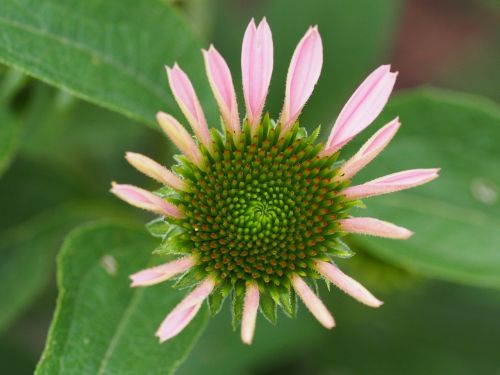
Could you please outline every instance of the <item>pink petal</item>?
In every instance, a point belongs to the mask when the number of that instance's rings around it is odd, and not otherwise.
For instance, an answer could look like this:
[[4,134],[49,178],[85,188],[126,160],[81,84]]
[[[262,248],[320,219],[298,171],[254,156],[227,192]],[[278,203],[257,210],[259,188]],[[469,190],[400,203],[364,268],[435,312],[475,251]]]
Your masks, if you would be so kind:
[[170,139],[178,148],[184,154],[195,164],[199,166],[202,164],[202,155],[192,137],[186,130],[175,118],[168,114],[161,112],[157,112],[157,121],[162,129]]
[[250,345],[252,342],[254,334],[259,303],[259,291],[257,285],[254,283],[249,283],[247,287],[245,296],[244,305],[241,328],[241,338],[244,343]]
[[437,178],[438,176],[439,169],[415,169],[400,172],[385,176],[368,182],[364,184],[350,187],[341,192],[349,199],[358,199],[390,193],[418,186],[429,182]]
[[155,161],[141,154],[131,152],[127,152],[125,157],[128,162],[138,170],[148,176],[163,184],[171,187],[178,190],[182,191],[186,191],[187,187],[184,181],[167,169]]
[[215,286],[215,282],[212,279],[208,278],[201,283],[172,310],[163,322],[156,333],[160,340],[160,342],[164,342],[180,333],[191,321],[200,309],[203,302],[210,294]]
[[140,208],[157,213],[158,214],[175,218],[181,218],[185,216],[177,207],[172,204],[165,201],[160,197],[148,191],[131,185],[119,184],[113,183],[110,191],[121,199],[134,206]]
[[132,281],[131,287],[154,285],[169,279],[173,276],[186,271],[196,264],[196,259],[192,256],[188,256],[154,267],[143,270],[129,276]]
[[330,329],[334,327],[335,323],[334,319],[323,303],[319,298],[309,287],[298,275],[294,275],[291,280],[293,285],[294,289],[309,310],[313,315],[325,328]]
[[203,49],[203,53],[208,79],[221,113],[223,119],[226,125],[227,129],[233,132],[233,134],[239,134],[240,130],[240,123],[237,102],[231,74],[227,64],[224,59],[215,48],[211,45],[207,51]]
[[342,272],[338,267],[330,263],[322,261],[316,261],[316,270],[340,289],[355,299],[362,303],[372,307],[380,307],[383,303],[375,297],[365,288],[358,282]]
[[397,226],[391,223],[373,218],[365,217],[358,217],[356,218],[350,218],[339,220],[341,230],[346,232],[353,233],[363,234],[382,237],[398,239],[407,239],[413,235],[414,233],[405,228]]
[[398,117],[377,131],[366,143],[365,143],[357,153],[342,166],[339,173],[340,177],[340,180],[350,179],[377,156],[378,156],[392,139],[400,127],[400,123]]
[[287,76],[285,97],[285,101],[281,116],[282,129],[285,130],[296,121],[303,107],[311,95],[319,78],[322,66],[323,58],[323,49],[320,35],[317,26],[310,27],[295,49],[290,65]]
[[173,68],[166,67],[170,87],[179,106],[186,117],[196,136],[203,145],[209,150],[211,151],[212,143],[205,117],[197,96],[191,82],[185,72],[175,63]]
[[271,78],[273,67],[273,44],[271,31],[265,17],[256,28],[253,18],[247,28],[243,39],[241,59],[243,90],[248,119],[252,127],[260,121]]
[[325,148],[323,154],[332,154],[342,147],[361,131],[371,124],[380,113],[385,105],[393,89],[397,75],[397,73],[390,73],[390,65],[383,65],[370,74],[350,98],[342,110],[333,127]]

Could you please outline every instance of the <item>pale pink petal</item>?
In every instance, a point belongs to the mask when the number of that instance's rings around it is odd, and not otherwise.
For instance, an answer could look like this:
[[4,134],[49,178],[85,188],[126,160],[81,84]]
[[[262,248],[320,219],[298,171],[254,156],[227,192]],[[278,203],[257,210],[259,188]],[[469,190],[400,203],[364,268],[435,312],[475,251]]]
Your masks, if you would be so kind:
[[316,270],[340,289],[355,299],[362,303],[372,307],[378,307],[384,303],[375,297],[365,288],[358,282],[342,272],[338,267],[328,262],[320,261],[316,261]]
[[286,84],[285,101],[280,120],[282,125],[282,129],[285,130],[295,122],[299,115],[303,107],[311,95],[318,80],[320,75],[323,61],[323,50],[322,41],[317,26],[310,27],[295,49],[288,71]]
[[187,187],[184,181],[167,169],[155,161],[141,154],[131,152],[127,152],[125,157],[128,162],[138,170],[148,176],[163,184],[173,188],[182,191],[186,191]]
[[383,151],[383,150],[392,139],[400,127],[400,123],[398,117],[377,131],[360,149],[357,153],[342,166],[339,172],[339,180],[350,179],[364,167]]
[[407,229],[378,219],[366,217],[358,217],[356,218],[350,218],[339,220],[341,230],[347,232],[390,238],[399,239],[407,239],[413,235],[413,233]]
[[188,256],[154,267],[142,270],[129,276],[132,281],[131,287],[154,285],[164,281],[178,274],[186,271],[196,264],[196,259],[192,256]]
[[331,154],[335,152],[342,147],[360,132],[370,125],[380,113],[383,109],[393,89],[397,75],[397,73],[390,73],[390,65],[383,65],[370,74],[354,93],[343,108],[333,127],[325,148],[323,152],[324,155]]
[[394,192],[415,187],[429,182],[437,178],[438,176],[439,169],[415,169],[400,172],[385,176],[368,182],[364,184],[350,187],[341,192],[349,199],[360,199]]
[[247,28],[243,39],[241,59],[243,90],[245,101],[247,116],[251,126],[256,125],[260,120],[267,95],[273,68],[273,43],[271,31],[265,17],[256,28],[253,18]]
[[325,328],[330,329],[334,327],[335,323],[334,319],[323,303],[319,298],[309,287],[298,275],[294,275],[291,280],[294,289],[309,310],[313,315]]
[[211,87],[218,105],[227,130],[233,132],[233,134],[240,134],[240,123],[235,91],[234,88],[231,73],[226,62],[216,49],[211,45],[207,51],[205,50],[202,51],[204,57],[206,70],[209,81]]
[[247,285],[244,303],[243,313],[241,327],[241,338],[243,343],[250,345],[252,342],[254,334],[259,303],[259,291],[257,286],[255,283],[251,283]]
[[175,63],[173,68],[166,67],[170,87],[179,106],[186,117],[198,140],[209,150],[211,151],[212,143],[207,124],[204,114],[197,96],[191,82],[185,72]]
[[185,215],[174,205],[167,202],[160,197],[146,190],[131,185],[119,184],[113,183],[110,191],[121,199],[134,206],[140,208],[162,215],[174,218],[181,218]]
[[207,278],[202,282],[173,309],[162,323],[157,332],[156,331],[156,336],[163,342],[179,334],[191,321],[195,316],[201,307],[203,302],[210,294],[215,286],[215,282],[211,278]]
[[168,114],[161,112],[157,112],[157,120],[161,128],[182,153],[183,153],[194,163],[199,166],[202,162],[202,156],[195,142],[191,136],[186,130],[175,118]]

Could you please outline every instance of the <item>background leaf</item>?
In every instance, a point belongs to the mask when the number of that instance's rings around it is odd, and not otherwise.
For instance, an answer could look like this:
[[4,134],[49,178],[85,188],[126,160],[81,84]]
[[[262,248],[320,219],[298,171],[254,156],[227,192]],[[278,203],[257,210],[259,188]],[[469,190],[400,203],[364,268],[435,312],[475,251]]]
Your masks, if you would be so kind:
[[58,374],[161,374],[172,373],[185,357],[206,323],[207,310],[203,309],[199,315],[177,338],[160,345],[154,334],[162,320],[180,299],[181,294],[172,289],[167,282],[150,288],[130,288],[128,275],[148,265],[151,258],[149,249],[154,248],[155,241],[143,229],[124,225],[102,223],[90,225],[74,231],[66,240],[58,260],[58,281],[60,293],[58,304],[46,347],[36,373],[53,375]]
[[[83,221],[112,215],[113,211],[111,206],[102,202],[79,202],[52,209],[47,211],[32,218],[27,222],[0,234],[0,256],[2,260],[0,264],[0,285],[10,286],[0,289],[0,332],[4,329],[12,320],[44,290],[52,274],[54,257],[61,244],[64,234]],[[115,211],[117,216],[119,211]]]
[[498,144],[500,137],[500,110],[498,106],[483,99],[432,89],[426,89],[403,94],[391,102],[378,124],[385,122],[399,115],[403,125],[397,136],[388,148],[356,178],[356,183],[382,175],[409,168],[442,167],[441,177],[428,185],[407,191],[365,200],[369,210],[358,210],[353,216],[367,215],[379,217],[413,229],[417,233],[408,241],[398,241],[357,236],[357,240],[370,251],[388,261],[427,276],[464,283],[500,288],[500,148]]
[[18,120],[4,109],[0,107],[0,177],[10,164],[14,156],[15,152],[17,148],[20,125]]
[[[453,285],[443,282],[433,281],[413,285],[409,288],[399,289],[383,293],[376,290],[376,295],[386,301],[382,308],[374,310],[361,305],[335,288],[329,293],[323,289],[322,298],[327,304],[337,320],[337,326],[329,332],[318,324],[301,303],[296,319],[280,316],[278,325],[273,326],[262,317],[258,317],[256,334],[251,349],[241,343],[238,336],[233,333],[228,323],[230,318],[227,308],[211,321],[203,336],[196,345],[190,357],[179,369],[178,375],[188,375],[201,373],[223,375],[250,375],[285,374],[290,375],[359,374],[382,375],[393,374],[428,375],[451,374],[457,375],[482,374],[494,374],[498,369],[498,347],[500,343],[500,326],[495,323],[500,312],[500,305],[496,291]],[[353,274],[358,280],[363,280],[363,274]]]
[[199,44],[190,30],[172,8],[164,2],[153,0],[137,1],[133,0],[113,1],[87,0],[49,1],[27,0],[3,0],[0,4],[0,61],[13,66],[41,80],[67,90],[79,97],[114,110],[145,123],[154,124],[154,114],[162,108],[177,114],[172,98],[167,92],[167,83],[163,66],[178,61],[191,75],[202,101],[208,96],[208,87],[204,75]]

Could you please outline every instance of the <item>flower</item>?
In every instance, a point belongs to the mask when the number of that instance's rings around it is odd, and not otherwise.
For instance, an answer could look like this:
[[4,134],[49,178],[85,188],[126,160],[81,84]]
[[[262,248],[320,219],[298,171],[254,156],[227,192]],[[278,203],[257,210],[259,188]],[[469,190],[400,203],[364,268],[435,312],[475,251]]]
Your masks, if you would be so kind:
[[220,111],[224,131],[210,129],[189,77],[177,64],[167,70],[168,80],[174,97],[195,134],[194,139],[172,115],[159,112],[156,119],[166,134],[182,153],[171,171],[145,156],[134,153],[126,153],[126,160],[141,172],[165,186],[154,193],[133,186],[113,184],[111,191],[127,203],[162,215],[151,224],[164,240],[154,253],[174,256],[175,260],[131,275],[132,287],[149,286],[177,277],[176,287],[193,289],[168,315],[156,333],[162,342],[175,336],[189,324],[207,299],[211,313],[217,313],[226,297],[231,296],[234,325],[241,324],[241,338],[246,345],[252,342],[258,311],[272,322],[276,322],[276,309],[279,305],[288,316],[295,316],[298,297],[324,327],[335,327],[334,318],[311,287],[319,278],[333,284],[358,301],[372,307],[379,307],[382,303],[360,284],[342,272],[335,264],[334,258],[350,256],[351,252],[341,238],[350,232],[406,240],[413,234],[409,230],[375,218],[349,216],[349,208],[360,205],[360,199],[390,193],[424,184],[438,177],[439,169],[416,169],[395,173],[355,186],[350,186],[352,178],[386,147],[401,126],[398,118],[378,130],[348,161],[339,161],[339,150],[375,120],[388,100],[397,76],[388,65],[381,66],[368,76],[347,102],[334,124],[326,144],[316,143],[319,127],[310,136],[297,120],[318,81],[322,65],[322,42],[317,26],[310,27],[294,51],[287,76],[284,105],[278,121],[272,120],[263,110],[273,67],[273,45],[271,31],[265,18],[257,26],[252,19],[246,30],[243,41],[241,65],[246,116],[241,122],[231,73],[224,59],[212,45],[203,54],[208,79]]

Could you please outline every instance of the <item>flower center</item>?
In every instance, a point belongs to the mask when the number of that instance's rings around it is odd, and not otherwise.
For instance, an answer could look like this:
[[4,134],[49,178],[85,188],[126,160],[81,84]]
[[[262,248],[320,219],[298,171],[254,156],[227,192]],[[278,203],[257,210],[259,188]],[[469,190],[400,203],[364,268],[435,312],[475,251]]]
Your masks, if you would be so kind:
[[338,193],[340,186],[333,179],[337,170],[334,165],[336,156],[322,158],[318,156],[321,146],[313,145],[313,137],[298,136],[298,125],[283,137],[279,138],[279,129],[264,121],[251,137],[249,128],[236,140],[229,135],[224,139],[216,135],[216,146],[210,156],[207,152],[204,167],[193,173],[186,173],[193,175],[189,193],[182,195],[188,224],[184,226],[189,231],[193,252],[198,256],[200,272],[213,275],[220,281],[233,285],[241,281],[252,280],[287,287],[291,273],[313,277],[313,262],[317,259],[328,259],[327,255],[339,234],[336,225],[336,220],[345,216],[345,202]]

